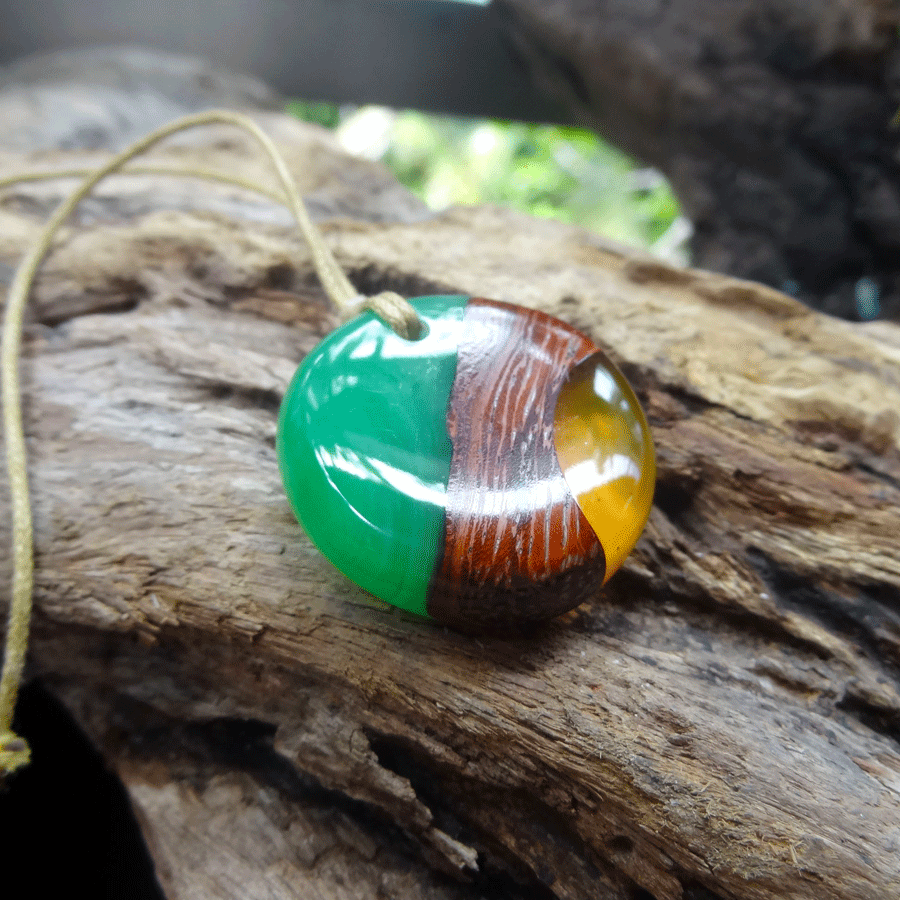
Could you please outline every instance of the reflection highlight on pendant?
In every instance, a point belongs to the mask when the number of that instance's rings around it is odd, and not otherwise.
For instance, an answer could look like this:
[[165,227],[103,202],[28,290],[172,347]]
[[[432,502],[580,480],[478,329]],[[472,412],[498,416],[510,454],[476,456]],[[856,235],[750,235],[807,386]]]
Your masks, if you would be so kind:
[[604,459],[599,460],[593,457],[570,467],[565,471],[566,479],[573,493],[576,497],[595,488],[605,486],[618,479],[628,479],[636,484],[639,480],[641,473],[637,464],[633,458],[623,454],[613,454]]

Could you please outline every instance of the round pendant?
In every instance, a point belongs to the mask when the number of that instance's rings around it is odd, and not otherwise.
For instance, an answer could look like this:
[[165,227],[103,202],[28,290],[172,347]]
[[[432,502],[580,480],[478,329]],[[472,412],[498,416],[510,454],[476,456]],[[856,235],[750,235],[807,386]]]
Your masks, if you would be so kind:
[[617,368],[587,336],[547,314],[500,302],[461,296],[431,296],[411,300],[426,326],[419,341],[404,340],[369,312],[334,331],[307,355],[293,379],[281,407],[276,445],[286,492],[299,522],[324,556],[356,584],[392,605],[466,629],[524,623],[550,618],[576,606],[589,597],[619,568],[642,532],[652,503],[656,461],[647,422],[633,391]]

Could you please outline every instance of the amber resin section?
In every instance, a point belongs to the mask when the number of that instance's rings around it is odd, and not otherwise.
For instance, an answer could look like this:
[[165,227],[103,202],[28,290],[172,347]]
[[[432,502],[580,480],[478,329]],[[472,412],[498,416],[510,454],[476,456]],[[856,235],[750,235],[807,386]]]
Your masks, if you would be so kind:
[[576,365],[560,389],[555,414],[555,445],[559,462],[569,487],[591,527],[603,546],[606,557],[606,580],[619,568],[634,546],[644,527],[652,504],[655,481],[655,454],[646,418],[632,389],[618,368],[599,350]]
[[554,436],[558,392],[573,366],[597,351],[591,340],[566,324],[546,314],[494,301],[471,299],[466,308],[447,420],[453,451],[446,497],[444,548],[428,601],[428,614],[465,629],[484,624],[502,625],[547,619],[575,607],[599,588],[605,576],[604,549],[571,492],[558,462]]

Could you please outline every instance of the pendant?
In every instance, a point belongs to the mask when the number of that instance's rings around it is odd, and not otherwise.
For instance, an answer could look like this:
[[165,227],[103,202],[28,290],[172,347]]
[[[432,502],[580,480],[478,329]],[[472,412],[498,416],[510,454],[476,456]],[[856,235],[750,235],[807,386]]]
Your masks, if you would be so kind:
[[647,422],[631,387],[616,367],[589,338],[553,316],[510,304],[461,296],[428,296],[411,301],[424,323],[423,335],[416,341],[404,340],[368,311],[335,331],[308,354],[291,382],[279,414],[277,452],[286,492],[298,520],[323,555],[356,584],[389,604],[467,630],[518,625],[555,617],[594,595],[629,555],[649,516],[655,481],[655,456]]

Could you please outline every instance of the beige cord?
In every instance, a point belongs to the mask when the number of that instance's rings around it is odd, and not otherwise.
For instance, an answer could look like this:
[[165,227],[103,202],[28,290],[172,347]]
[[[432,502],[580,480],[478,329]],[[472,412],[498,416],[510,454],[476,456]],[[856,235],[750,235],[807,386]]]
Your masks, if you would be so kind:
[[[386,291],[370,297],[362,297],[355,294],[349,300],[332,296],[332,300],[346,319],[365,309],[370,309],[404,339],[415,340],[421,336],[421,321],[413,308],[405,298],[394,292]],[[164,166],[134,166],[107,173],[111,175],[158,175],[193,178],[219,182],[263,195],[277,203],[285,203],[285,197],[256,183],[211,169],[195,168],[179,168]],[[85,178],[94,175],[95,169],[72,168],[40,172],[27,172],[0,179],[0,190],[19,184],[74,177]],[[310,233],[314,235],[313,241],[321,241],[314,225]],[[326,245],[322,245],[322,252],[334,262]],[[324,286],[325,279],[319,274]],[[343,273],[335,263],[338,272]]]
[[[129,161],[172,134],[194,127],[213,124],[229,124],[241,128],[255,138],[274,166],[284,195],[279,197],[258,186],[221,173],[198,170],[182,172],[151,168],[139,171],[208,178],[250,189],[287,204],[311,249],[314,266],[327,295],[344,316],[356,311],[359,297],[314,226],[286,166],[273,142],[248,116],[228,111],[210,111],[182,118],[159,129],[124,150],[99,169],[90,172],[80,186],[58,207],[15,273],[5,306],[0,362],[6,459],[11,493],[13,578],[4,658],[0,686],[0,777],[28,763],[30,755],[26,742],[12,732],[12,718],[26,656],[33,590],[33,536],[19,377],[19,361],[24,312],[35,275],[63,223],[85,197],[102,179],[118,172]],[[415,339],[421,334],[421,321],[409,302],[391,291],[364,300],[364,304],[404,338]],[[18,182],[84,175],[80,169],[51,173],[27,173],[0,181],[0,188]]]
[[[202,180],[215,181],[241,188],[248,191],[264,195],[276,203],[282,204],[286,201],[282,195],[256,183],[212,169],[194,168],[180,168],[164,166],[129,166],[109,175],[137,176],[156,175],[197,178]],[[40,172],[32,171],[0,178],[0,191],[18,184],[74,178],[84,179],[93,175],[96,168],[78,168],[57,169]]]

